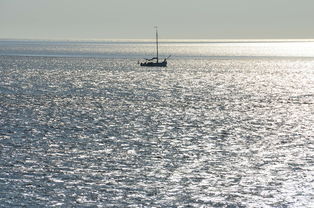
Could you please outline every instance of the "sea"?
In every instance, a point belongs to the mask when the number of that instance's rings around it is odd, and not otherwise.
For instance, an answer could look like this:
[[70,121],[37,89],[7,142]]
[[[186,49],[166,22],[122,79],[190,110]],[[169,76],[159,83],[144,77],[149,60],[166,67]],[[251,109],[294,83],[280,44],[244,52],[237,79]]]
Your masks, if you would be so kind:
[[1,39],[0,44],[0,207],[224,207],[228,208],[247,207],[314,207],[314,40],[160,40],[159,47],[160,60],[170,55],[167,67],[141,67],[138,63],[144,58],[155,57],[155,40],[17,40]]

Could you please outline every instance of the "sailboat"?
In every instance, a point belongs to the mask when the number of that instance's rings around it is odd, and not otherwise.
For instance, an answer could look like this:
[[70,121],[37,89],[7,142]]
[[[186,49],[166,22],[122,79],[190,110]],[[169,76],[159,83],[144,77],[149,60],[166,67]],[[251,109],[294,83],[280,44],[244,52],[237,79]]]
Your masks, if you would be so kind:
[[140,66],[153,67],[166,67],[167,65],[167,59],[170,58],[171,55],[166,58],[161,62],[159,62],[158,45],[158,28],[156,27],[155,26],[156,30],[156,57],[154,57],[150,59],[145,59],[145,62],[141,62],[140,65]]

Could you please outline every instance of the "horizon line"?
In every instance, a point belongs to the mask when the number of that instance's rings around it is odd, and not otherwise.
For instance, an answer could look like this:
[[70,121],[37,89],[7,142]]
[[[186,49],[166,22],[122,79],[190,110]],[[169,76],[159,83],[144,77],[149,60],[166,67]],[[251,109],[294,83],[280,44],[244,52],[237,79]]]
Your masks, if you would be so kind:
[[[314,42],[314,38],[233,38],[235,39],[229,38],[223,38],[219,39],[215,38],[210,39],[200,38],[160,38],[159,40],[162,42],[217,42]],[[151,38],[0,38],[0,41],[53,41],[76,42],[134,42],[140,42],[138,41],[144,42],[148,42],[155,41],[155,39]]]

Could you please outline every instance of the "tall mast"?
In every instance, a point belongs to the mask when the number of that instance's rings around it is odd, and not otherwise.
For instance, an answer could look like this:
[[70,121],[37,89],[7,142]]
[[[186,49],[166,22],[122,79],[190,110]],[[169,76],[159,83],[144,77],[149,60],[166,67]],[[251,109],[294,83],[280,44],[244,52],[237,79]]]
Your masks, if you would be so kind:
[[157,64],[159,62],[158,49],[158,28],[159,27],[155,26],[156,30],[156,42],[157,56]]

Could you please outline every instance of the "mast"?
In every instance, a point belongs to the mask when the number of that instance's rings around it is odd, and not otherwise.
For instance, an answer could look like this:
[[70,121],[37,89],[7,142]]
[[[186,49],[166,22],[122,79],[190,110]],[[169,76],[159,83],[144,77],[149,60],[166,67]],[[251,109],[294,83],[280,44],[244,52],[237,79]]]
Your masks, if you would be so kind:
[[157,58],[157,64],[159,62],[158,49],[158,28],[159,27],[155,26],[156,30],[156,44]]

